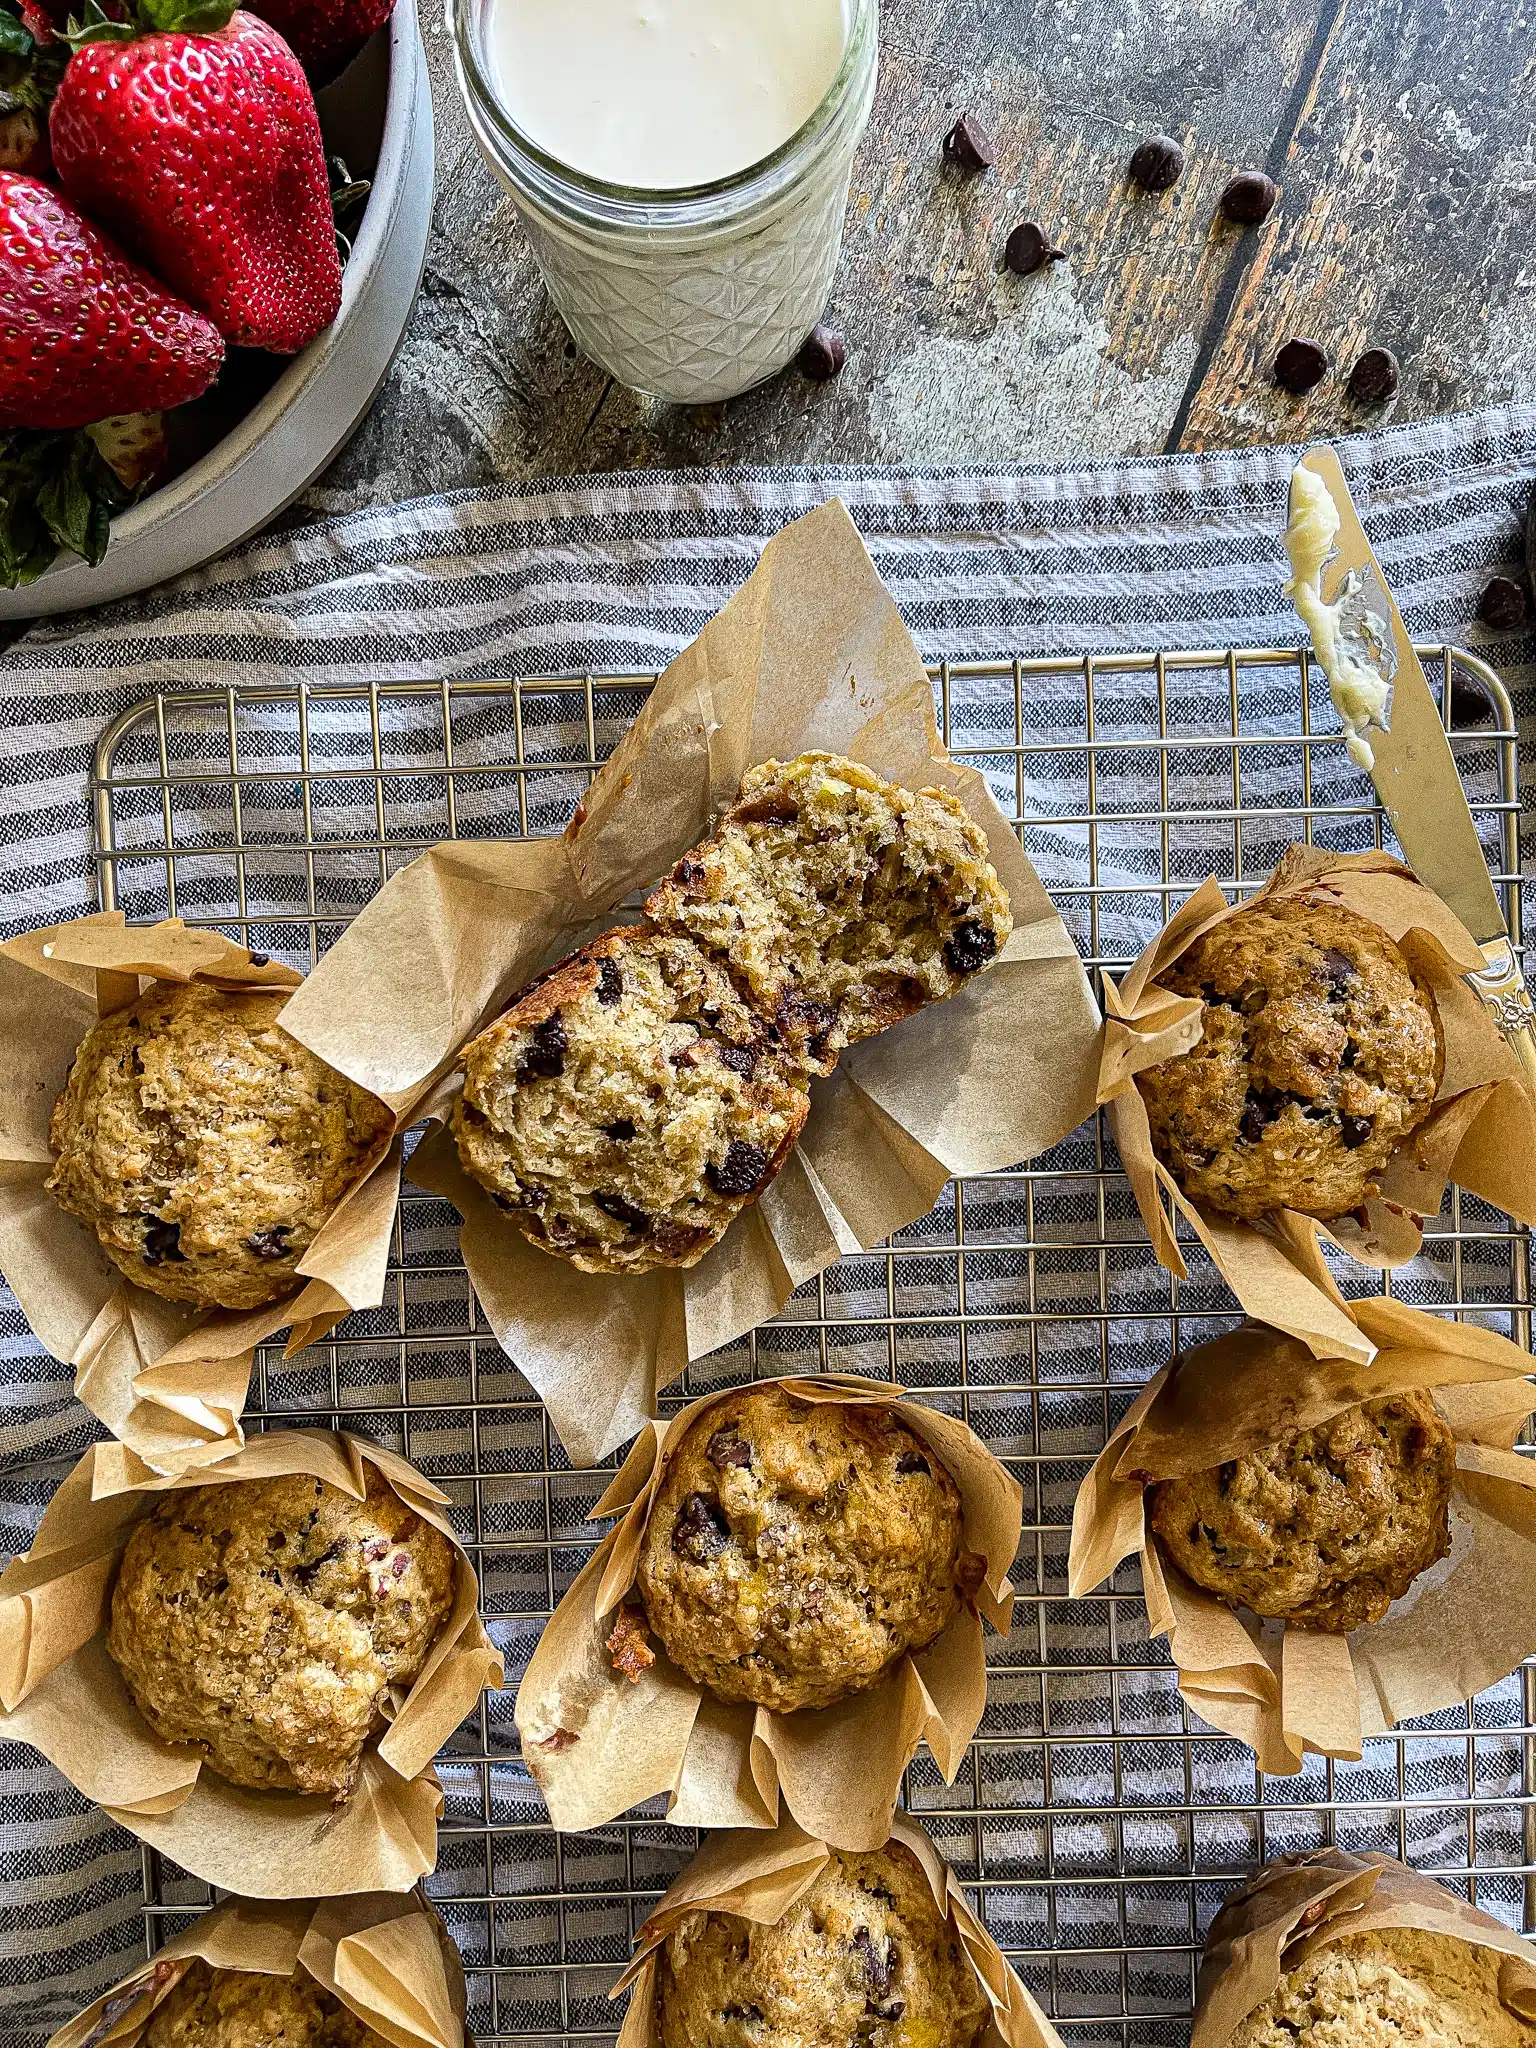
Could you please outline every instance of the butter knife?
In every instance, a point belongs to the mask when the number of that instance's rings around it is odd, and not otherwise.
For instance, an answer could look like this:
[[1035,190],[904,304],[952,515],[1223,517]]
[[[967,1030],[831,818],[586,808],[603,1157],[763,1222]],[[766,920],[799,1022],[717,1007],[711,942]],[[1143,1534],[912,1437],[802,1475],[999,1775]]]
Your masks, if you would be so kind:
[[1463,922],[1483,952],[1487,967],[1466,977],[1492,1013],[1522,1063],[1528,1084],[1536,1089],[1536,1017],[1465,796],[1441,713],[1391,592],[1370,547],[1334,450],[1322,445],[1309,451],[1301,463],[1325,484],[1340,518],[1336,552],[1323,573],[1323,597],[1332,602],[1351,571],[1358,578],[1369,610],[1389,630],[1395,659],[1388,731],[1371,730],[1372,780],[1409,865]]

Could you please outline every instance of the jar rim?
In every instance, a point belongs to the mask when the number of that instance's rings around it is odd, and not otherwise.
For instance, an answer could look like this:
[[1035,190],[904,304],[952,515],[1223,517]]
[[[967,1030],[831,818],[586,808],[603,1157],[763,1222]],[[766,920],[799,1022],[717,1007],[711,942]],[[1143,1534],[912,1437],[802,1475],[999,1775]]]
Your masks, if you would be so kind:
[[836,121],[863,68],[878,17],[879,0],[849,0],[851,19],[839,68],[819,104],[799,127],[771,153],[724,177],[689,187],[648,188],[613,182],[582,171],[544,149],[507,112],[493,89],[488,66],[482,62],[472,21],[478,0],[450,0],[450,19],[462,87],[476,114],[529,169],[563,190],[567,199],[588,200],[605,209],[643,215],[650,224],[665,224],[669,217],[680,225],[715,214],[724,199],[741,206],[771,193]]

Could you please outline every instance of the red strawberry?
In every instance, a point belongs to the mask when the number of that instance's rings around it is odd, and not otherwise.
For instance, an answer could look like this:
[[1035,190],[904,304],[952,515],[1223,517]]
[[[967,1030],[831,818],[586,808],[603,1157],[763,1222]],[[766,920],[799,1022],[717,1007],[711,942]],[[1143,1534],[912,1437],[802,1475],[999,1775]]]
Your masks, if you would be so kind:
[[322,86],[334,79],[374,32],[390,17],[395,0],[261,0],[250,9],[279,30],[301,61],[313,85]]
[[54,188],[27,176],[0,170],[0,427],[73,428],[116,414],[160,411],[197,397],[212,383],[223,361],[223,344],[213,324],[168,291],[76,211]]
[[[341,272],[333,229],[325,155],[312,94],[299,62],[274,28],[240,10],[207,34],[176,27],[142,35],[93,11],[94,19],[71,40],[76,48],[53,103],[49,129],[57,174],[73,200],[115,232],[163,279],[209,316],[229,342],[286,354],[296,352],[334,318],[340,302]],[[218,16],[220,0],[152,0],[157,21],[188,20],[200,27]]]

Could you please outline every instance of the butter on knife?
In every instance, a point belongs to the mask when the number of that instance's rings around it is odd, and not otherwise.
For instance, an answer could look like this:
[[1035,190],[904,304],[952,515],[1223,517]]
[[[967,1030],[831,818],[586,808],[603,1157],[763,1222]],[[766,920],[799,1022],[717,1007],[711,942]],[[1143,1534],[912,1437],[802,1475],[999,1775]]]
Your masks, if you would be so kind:
[[1369,658],[1371,642],[1390,647],[1390,633],[1383,623],[1378,633],[1369,633],[1370,615],[1359,651],[1353,642],[1362,637],[1345,623],[1351,600],[1359,596],[1360,582],[1356,571],[1346,573],[1334,602],[1326,602],[1322,593],[1323,572],[1334,554],[1341,522],[1339,509],[1325,480],[1307,467],[1297,467],[1291,478],[1285,543],[1293,574],[1284,588],[1310,634],[1317,659],[1328,679],[1333,702],[1346,728],[1346,750],[1356,765],[1369,772],[1374,766],[1374,754],[1366,735],[1372,729],[1388,732],[1392,686],[1378,662]]

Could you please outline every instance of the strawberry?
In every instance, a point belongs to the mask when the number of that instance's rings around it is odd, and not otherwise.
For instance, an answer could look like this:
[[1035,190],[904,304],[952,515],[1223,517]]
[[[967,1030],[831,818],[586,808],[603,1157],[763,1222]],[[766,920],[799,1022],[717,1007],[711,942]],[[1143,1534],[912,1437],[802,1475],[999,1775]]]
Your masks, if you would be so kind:
[[300,60],[313,85],[320,88],[335,78],[374,32],[390,17],[395,0],[261,0],[250,9],[279,30]]
[[47,107],[68,58],[68,50],[55,39],[47,16],[29,17],[27,0],[0,0],[0,168],[46,177],[51,167],[47,139]]
[[[165,281],[211,319],[230,343],[287,354],[298,351],[334,318],[340,302],[341,280],[323,145],[311,90],[297,59],[275,28],[221,0],[137,0],[140,15],[125,23],[111,19],[92,0],[85,25],[66,34],[74,52],[53,102],[49,132],[57,174],[72,200],[114,232]],[[140,33],[139,20],[153,16],[149,31]]]

